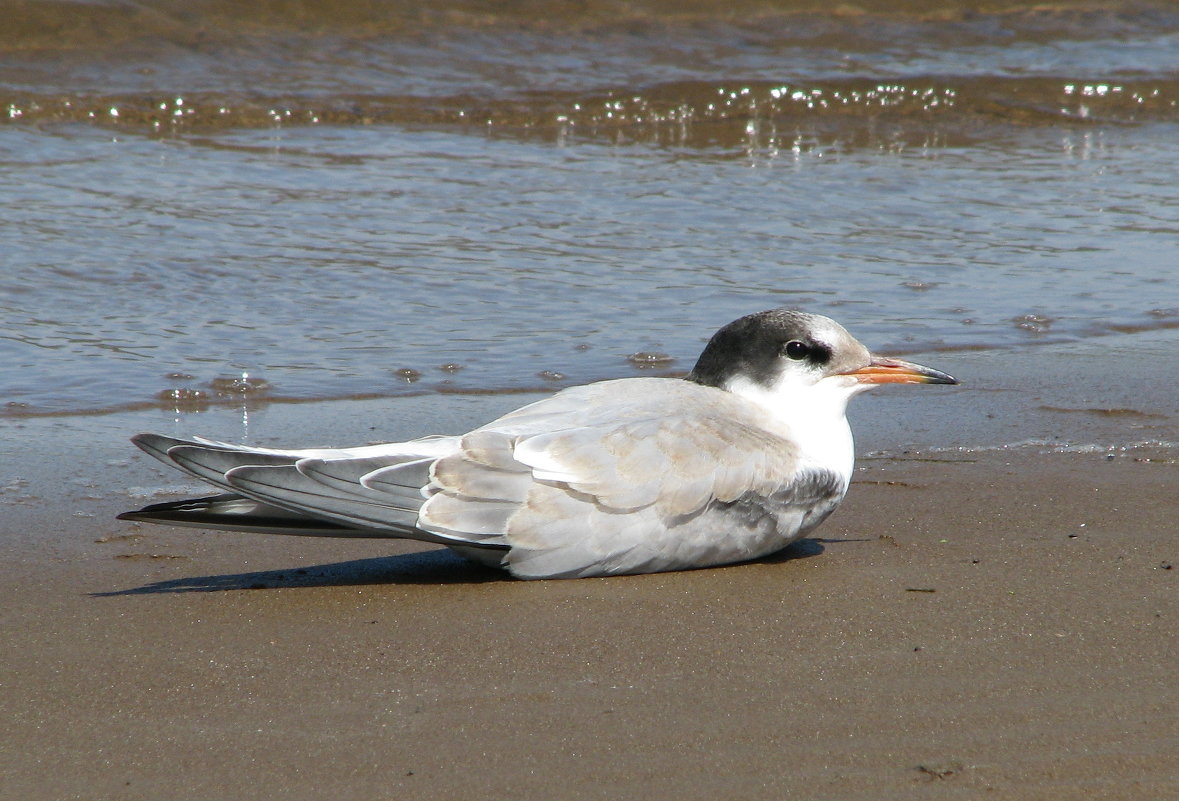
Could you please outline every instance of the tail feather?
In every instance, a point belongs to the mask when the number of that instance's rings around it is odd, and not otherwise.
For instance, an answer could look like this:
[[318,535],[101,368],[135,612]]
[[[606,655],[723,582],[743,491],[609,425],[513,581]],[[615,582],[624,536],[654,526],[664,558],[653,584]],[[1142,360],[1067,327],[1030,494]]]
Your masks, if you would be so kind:
[[[432,463],[458,444],[458,438],[444,437],[343,450],[313,449],[295,451],[248,447],[204,439],[186,440],[154,434],[140,434],[133,438],[134,443],[151,456],[227,492],[219,495],[153,505],[120,515],[120,519],[185,526],[307,536],[406,538],[465,548],[502,550],[506,547],[498,536],[468,537],[429,532],[419,528],[419,511],[425,499],[421,488],[429,482]],[[370,487],[364,479],[377,471],[394,478]]]
[[142,509],[118,515],[118,519],[189,527],[299,536],[362,538],[404,538],[400,532],[344,526],[339,523],[298,514],[235,494],[218,495],[149,505]]

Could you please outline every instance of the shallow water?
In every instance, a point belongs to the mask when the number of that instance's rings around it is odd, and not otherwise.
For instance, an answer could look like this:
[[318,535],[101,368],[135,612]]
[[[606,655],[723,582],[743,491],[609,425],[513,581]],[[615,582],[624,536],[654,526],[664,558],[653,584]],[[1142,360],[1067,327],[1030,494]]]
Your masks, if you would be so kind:
[[[86,4],[87,25],[73,4],[41,4],[0,35],[0,96],[9,118],[0,128],[0,359],[0,415],[78,414],[150,406],[193,412],[213,406],[428,392],[519,391],[625,375],[688,370],[707,335],[735,316],[782,303],[833,315],[874,349],[889,352],[1025,349],[1032,360],[1046,343],[1105,341],[1118,354],[1122,338],[1178,326],[1179,162],[1179,11],[1169,3],[1093,8],[1012,4],[991,15],[953,8],[834,14],[786,3],[767,14],[731,5],[638,4],[624,20],[603,4],[562,15],[535,4],[451,4],[428,17],[401,6],[274,4],[251,11],[220,3]],[[641,353],[669,355],[645,368]]]

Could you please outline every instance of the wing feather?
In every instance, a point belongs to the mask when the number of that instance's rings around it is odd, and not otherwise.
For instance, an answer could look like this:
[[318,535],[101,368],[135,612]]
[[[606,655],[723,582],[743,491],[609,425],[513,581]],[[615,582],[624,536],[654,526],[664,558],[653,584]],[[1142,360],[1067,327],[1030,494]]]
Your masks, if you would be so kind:
[[431,469],[429,490],[431,494],[442,492],[456,496],[484,500],[501,501],[518,503],[526,496],[535,479],[521,464],[517,470],[507,470],[490,467],[467,458],[465,454],[461,453],[435,461]]
[[[525,577],[595,575],[665,569],[750,558],[783,547],[798,532],[804,513],[795,514],[787,502],[768,501],[798,479],[798,451],[788,438],[768,426],[763,412],[731,394],[687,383],[655,380],[583,386],[525,408],[464,437],[459,451],[434,463],[419,526],[438,533],[459,537],[499,530],[511,548],[506,562],[514,574]],[[622,394],[603,390],[613,384]]]
[[430,532],[420,526],[418,508],[396,504],[382,494],[360,487],[361,492],[339,490],[301,473],[295,465],[260,466],[249,465],[232,469],[225,477],[235,490],[249,497],[283,508],[360,527],[396,529],[413,538],[443,543],[458,542],[469,544],[478,544],[489,537],[455,537]]
[[[368,497],[375,492],[395,503],[411,508],[419,508],[425,499],[422,490],[429,479],[430,466],[434,460],[430,458],[416,458],[412,456],[402,456],[391,465],[389,457],[348,458],[324,460],[320,459],[301,459],[296,464],[299,471],[313,480],[334,488],[338,491]],[[390,481],[375,486],[365,481],[370,474],[393,469],[399,477],[396,482]]]
[[683,515],[702,508],[712,501],[729,502],[750,491],[773,492],[792,477],[798,466],[797,449],[788,439],[737,421],[708,417],[675,415],[635,422],[610,429],[578,428],[523,439],[515,448],[515,458],[532,468],[535,478],[567,484],[573,490],[592,496],[596,502],[617,510],[629,510],[655,505],[666,515]]
[[265,452],[230,450],[223,450],[196,444],[182,444],[169,448],[167,454],[174,464],[186,472],[209,483],[224,489],[232,489],[232,485],[225,478],[226,473],[238,467],[249,465],[260,465],[273,466],[294,464],[294,458],[286,455]]

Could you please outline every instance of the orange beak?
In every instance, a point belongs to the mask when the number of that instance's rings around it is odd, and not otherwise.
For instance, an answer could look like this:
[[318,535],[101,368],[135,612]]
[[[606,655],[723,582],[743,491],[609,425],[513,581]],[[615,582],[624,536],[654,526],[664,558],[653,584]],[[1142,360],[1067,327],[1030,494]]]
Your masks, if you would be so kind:
[[894,359],[873,356],[869,365],[846,373],[861,383],[872,385],[890,383],[923,384],[958,384],[957,380],[948,374],[916,364]]

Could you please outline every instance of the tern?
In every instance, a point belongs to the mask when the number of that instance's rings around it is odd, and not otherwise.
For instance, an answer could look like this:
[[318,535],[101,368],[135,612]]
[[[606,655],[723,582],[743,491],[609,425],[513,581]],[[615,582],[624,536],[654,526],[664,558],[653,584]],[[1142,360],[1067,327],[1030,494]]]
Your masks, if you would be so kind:
[[223,494],[153,505],[120,515],[120,519],[187,526],[309,536],[405,538],[444,545],[463,556],[525,579],[589,577],[700,568],[754,559],[776,552],[813,530],[837,507],[848,489],[854,464],[853,438],[844,412],[851,397],[881,384],[957,384],[951,375],[916,364],[874,355],[834,320],[782,307],[748,315],[724,326],[713,336],[686,378],[638,377],[604,381],[566,389],[462,435],[435,435],[409,441],[342,449],[283,450],[244,446],[195,437],[192,441],[141,433],[132,441],[149,454],[217,487]]

